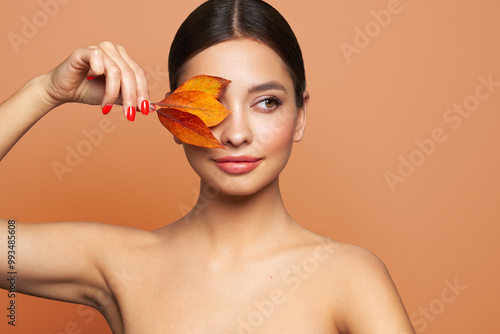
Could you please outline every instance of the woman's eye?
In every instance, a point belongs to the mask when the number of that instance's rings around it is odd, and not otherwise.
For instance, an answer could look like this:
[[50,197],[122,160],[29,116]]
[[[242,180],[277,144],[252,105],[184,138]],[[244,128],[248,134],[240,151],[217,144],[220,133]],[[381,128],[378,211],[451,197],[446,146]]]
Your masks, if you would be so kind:
[[257,103],[257,105],[260,109],[265,110],[273,110],[277,108],[281,103],[280,101],[274,98],[267,98]]
[[271,108],[275,106],[276,102],[274,100],[268,99],[264,101],[265,107],[267,108]]

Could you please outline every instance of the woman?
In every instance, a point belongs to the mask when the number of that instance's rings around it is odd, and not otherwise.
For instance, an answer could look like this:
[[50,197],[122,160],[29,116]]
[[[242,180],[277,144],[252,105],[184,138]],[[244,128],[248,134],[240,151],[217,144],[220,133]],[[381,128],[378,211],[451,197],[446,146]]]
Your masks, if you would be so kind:
[[[228,150],[208,149],[183,144],[188,161],[200,177],[200,198],[192,211],[177,221],[151,232],[101,224],[81,223],[17,224],[17,233],[24,240],[17,250],[24,255],[16,286],[19,292],[92,306],[103,314],[114,333],[414,333],[396,289],[382,262],[367,250],[317,235],[303,228],[287,212],[280,196],[279,175],[289,158],[293,144],[303,138],[309,95],[305,88],[304,66],[299,46],[293,32],[279,13],[266,3],[256,0],[210,0],[198,7],[180,27],[171,48],[169,67],[171,90],[190,78],[202,74],[223,77],[231,81],[220,100],[232,113],[211,131]],[[98,45],[77,50],[53,71],[35,78],[0,106],[0,158],[4,156],[21,136],[39,119],[52,109],[66,102],[77,102],[100,105],[105,115],[113,104],[121,104],[128,119],[134,121],[137,107],[145,115],[149,114],[149,92],[145,73],[120,45],[104,42]],[[6,239],[7,221],[2,221],[2,239]],[[8,272],[5,258],[0,263],[2,273]],[[6,280],[2,278],[2,288],[7,288]],[[46,240],[60,240],[49,245]]]

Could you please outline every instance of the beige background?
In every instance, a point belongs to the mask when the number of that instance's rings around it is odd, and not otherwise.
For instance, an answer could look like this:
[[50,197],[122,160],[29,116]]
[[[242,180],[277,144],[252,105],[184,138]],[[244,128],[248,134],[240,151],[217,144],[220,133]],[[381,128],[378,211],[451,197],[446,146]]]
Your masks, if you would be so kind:
[[[291,214],[307,228],[330,237],[366,247],[383,259],[391,272],[418,333],[498,333],[499,267],[499,198],[500,87],[478,88],[483,100],[473,98],[482,77],[500,81],[500,49],[498,41],[500,2],[492,0],[431,1],[423,0],[320,1],[274,0],[269,2],[281,11],[291,24],[303,48],[311,97],[306,136],[296,147],[282,178],[284,197]],[[0,164],[0,216],[26,222],[69,221],[94,221],[152,230],[178,218],[193,202],[198,181],[179,148],[155,117],[137,116],[135,123],[124,121],[117,107],[105,118],[95,106],[65,105],[44,118],[18,144]],[[54,67],[76,48],[108,40],[124,45],[149,74],[153,99],[159,101],[167,90],[166,63],[170,43],[179,24],[201,1],[190,0],[176,1],[143,0],[139,2],[60,0],[58,7],[42,5],[55,0],[4,0],[0,12],[1,81],[0,98],[5,99],[29,79]],[[15,330],[6,325],[7,292],[0,292],[1,333],[104,333],[109,331],[102,317],[95,311],[70,304],[18,295],[17,324]],[[104,137],[78,165],[59,179],[53,169],[53,162],[65,163],[68,148],[90,149],[82,131],[98,130],[103,119],[111,120]],[[390,186],[385,177],[386,171],[397,175],[401,157],[417,164],[412,174]],[[449,108],[466,102],[473,111],[461,124],[444,120]],[[428,142],[434,130],[441,131],[441,142],[428,155],[418,152],[417,140]],[[390,7],[393,11],[390,22],[381,28],[371,13]],[[356,28],[370,32],[369,43],[356,37]],[[359,47],[347,58],[340,46]],[[446,287],[454,282],[462,287],[454,292]],[[28,22],[38,24],[37,30],[23,28]],[[21,44],[12,44],[11,38],[25,38]],[[21,274],[23,253],[17,254]]]

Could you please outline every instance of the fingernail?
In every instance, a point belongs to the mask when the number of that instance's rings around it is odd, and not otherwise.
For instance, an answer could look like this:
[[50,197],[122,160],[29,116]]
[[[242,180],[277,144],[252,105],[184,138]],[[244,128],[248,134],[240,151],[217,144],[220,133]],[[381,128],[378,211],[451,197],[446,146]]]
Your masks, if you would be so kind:
[[127,119],[130,121],[134,121],[135,117],[135,108],[134,106],[130,106],[127,110]]
[[102,109],[102,113],[105,115],[107,115],[110,111],[111,110],[113,105],[112,104],[109,104],[105,105]]
[[150,107],[149,101],[145,100],[141,103],[141,111],[143,115],[148,115]]
[[92,80],[96,78],[97,77],[91,76],[87,76],[86,80],[87,79],[88,80]]

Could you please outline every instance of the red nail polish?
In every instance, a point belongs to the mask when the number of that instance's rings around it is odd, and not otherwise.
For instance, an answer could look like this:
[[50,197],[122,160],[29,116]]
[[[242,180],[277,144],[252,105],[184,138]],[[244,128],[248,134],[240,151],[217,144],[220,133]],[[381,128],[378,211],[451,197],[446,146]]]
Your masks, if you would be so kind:
[[92,80],[96,78],[97,77],[91,76],[87,76],[86,80],[87,79],[88,80]]
[[134,121],[135,117],[135,112],[136,114],[135,108],[134,106],[130,106],[127,110],[127,119],[130,121]]
[[149,101],[145,100],[141,103],[141,111],[143,115],[148,115],[150,107]]
[[113,105],[112,104],[109,104],[105,105],[102,109],[102,113],[105,115],[107,115],[110,111]]

